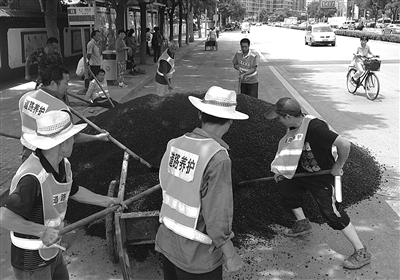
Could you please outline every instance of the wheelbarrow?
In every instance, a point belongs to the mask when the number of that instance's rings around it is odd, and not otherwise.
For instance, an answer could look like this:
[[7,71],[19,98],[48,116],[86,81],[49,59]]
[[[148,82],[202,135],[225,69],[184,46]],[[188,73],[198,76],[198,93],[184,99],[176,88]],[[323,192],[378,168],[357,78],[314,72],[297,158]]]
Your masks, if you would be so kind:
[[[139,212],[121,213],[117,212],[111,213],[106,216],[106,239],[108,252],[110,260],[114,263],[120,263],[124,280],[130,280],[132,275],[130,267],[130,263],[127,250],[128,245],[153,244],[159,225],[159,211],[147,211],[145,212]],[[125,185],[127,174],[129,158],[129,154],[125,151],[123,160],[121,174],[119,184],[118,197],[124,201]],[[114,196],[116,181],[112,181],[109,186],[108,195],[110,196]],[[161,185],[157,185],[146,191],[147,195],[159,189]]]
[[207,47],[209,50],[218,50],[218,44],[216,40],[214,41],[210,40],[206,40],[208,41],[205,41],[205,51],[207,51]]

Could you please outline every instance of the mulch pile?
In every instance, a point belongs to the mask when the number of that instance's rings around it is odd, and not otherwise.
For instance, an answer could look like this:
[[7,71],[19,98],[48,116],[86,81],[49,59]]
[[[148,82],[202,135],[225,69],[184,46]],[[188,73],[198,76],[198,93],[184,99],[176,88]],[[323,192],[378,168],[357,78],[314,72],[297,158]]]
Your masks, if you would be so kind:
[[[279,139],[285,134],[286,128],[276,120],[268,121],[262,115],[272,104],[240,94],[237,109],[249,115],[249,120],[235,121],[223,139],[230,145],[229,153],[232,161],[232,174],[234,193],[234,221],[233,228],[237,245],[246,241],[246,237],[252,235],[269,239],[275,234],[270,225],[279,224],[288,227],[292,225],[294,218],[292,212],[282,207],[276,188],[276,184],[272,181],[242,188],[237,185],[240,181],[272,176],[269,166],[275,155]],[[196,108],[191,105],[187,98],[189,94],[203,98],[204,92],[178,93],[164,98],[154,95],[148,95],[123,104],[91,119],[95,123],[152,165],[158,167],[168,142],[172,138],[178,137],[200,125]],[[75,180],[81,185],[97,193],[107,194],[110,181],[119,179],[123,157],[123,151],[111,142],[91,142],[91,143],[75,145],[71,161]],[[366,149],[352,144],[350,155],[344,168],[343,185],[343,200],[342,207],[347,207],[372,196],[379,187],[381,173],[379,165]],[[126,186],[125,199],[130,197],[158,184],[158,173],[151,173],[147,167],[130,157]],[[101,208],[77,203],[70,200],[66,219],[70,222],[74,222],[102,209]],[[129,209],[134,212],[160,209],[162,200],[160,190],[135,203]],[[312,222],[324,223],[316,205],[311,197],[306,195],[305,200],[304,211]],[[98,133],[89,126],[84,132],[92,134]],[[104,226],[99,226],[97,231],[104,231]],[[102,232],[95,233],[104,236]]]

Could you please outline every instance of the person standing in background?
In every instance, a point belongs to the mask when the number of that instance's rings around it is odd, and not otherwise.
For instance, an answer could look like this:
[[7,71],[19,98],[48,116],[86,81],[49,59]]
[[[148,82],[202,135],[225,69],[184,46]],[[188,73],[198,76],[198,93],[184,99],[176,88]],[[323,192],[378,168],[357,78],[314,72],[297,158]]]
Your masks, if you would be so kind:
[[146,55],[151,56],[150,49],[151,45],[152,35],[150,31],[150,28],[146,28]]
[[93,30],[91,34],[92,39],[88,42],[87,47],[87,56],[88,62],[90,66],[90,70],[93,72],[94,76],[97,76],[101,67],[101,59],[102,51],[101,47],[99,43],[101,39],[100,31],[98,30]]
[[125,74],[127,61],[128,57],[128,52],[129,52],[133,51],[126,45],[125,40],[124,40],[126,36],[125,31],[122,29],[118,31],[118,38],[115,43],[116,53],[118,82],[118,87],[122,88],[126,88],[127,86],[124,82],[124,78]]

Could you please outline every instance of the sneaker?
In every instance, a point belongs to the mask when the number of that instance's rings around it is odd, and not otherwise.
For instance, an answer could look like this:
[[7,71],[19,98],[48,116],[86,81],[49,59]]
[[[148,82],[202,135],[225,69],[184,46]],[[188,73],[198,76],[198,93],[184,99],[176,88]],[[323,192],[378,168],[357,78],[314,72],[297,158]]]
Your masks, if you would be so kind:
[[118,86],[120,88],[126,88],[127,86],[127,85],[123,83],[119,83]]
[[349,269],[358,269],[370,263],[371,261],[371,254],[368,252],[366,247],[363,248],[358,250],[353,253],[348,259],[344,261],[343,266],[344,268]]
[[312,227],[308,219],[302,219],[304,220],[300,220],[296,221],[292,228],[284,232],[285,235],[290,237],[294,237],[307,234],[311,232],[312,231]]

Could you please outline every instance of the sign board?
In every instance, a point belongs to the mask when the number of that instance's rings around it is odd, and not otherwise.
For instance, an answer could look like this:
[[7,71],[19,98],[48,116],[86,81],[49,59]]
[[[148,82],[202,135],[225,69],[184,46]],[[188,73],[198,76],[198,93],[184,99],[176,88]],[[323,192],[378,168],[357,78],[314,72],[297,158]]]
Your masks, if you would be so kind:
[[328,9],[335,8],[335,1],[329,0],[321,0],[321,8],[324,9]]
[[72,26],[83,26],[94,25],[95,19],[95,12],[94,7],[68,7],[68,17],[69,25]]

